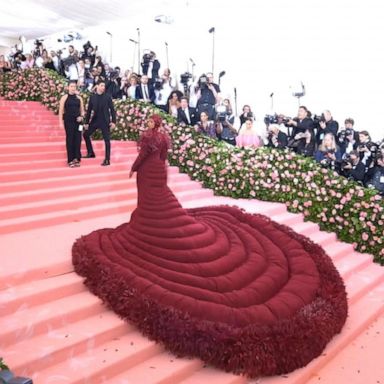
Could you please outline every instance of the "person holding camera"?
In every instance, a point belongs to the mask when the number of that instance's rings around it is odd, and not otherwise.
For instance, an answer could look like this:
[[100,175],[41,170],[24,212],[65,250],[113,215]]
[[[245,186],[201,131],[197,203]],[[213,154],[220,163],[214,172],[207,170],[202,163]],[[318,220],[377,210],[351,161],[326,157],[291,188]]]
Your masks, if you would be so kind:
[[337,137],[339,126],[338,122],[334,120],[333,119],[331,112],[329,110],[325,110],[322,115],[322,117],[319,122],[319,127],[317,133],[316,140],[318,145],[320,145],[322,141],[326,134],[330,133]]
[[253,112],[251,111],[251,107],[248,105],[244,105],[242,110],[242,114],[239,117],[240,121],[240,125],[239,130],[243,127],[243,125],[249,117],[250,118],[254,118]]
[[82,98],[77,93],[77,81],[70,81],[68,85],[68,93],[62,96],[59,103],[59,122],[60,128],[65,128],[66,136],[67,164],[71,168],[80,166],[81,156],[80,148],[81,146],[81,132],[79,129],[79,125],[82,121],[84,116],[84,104]]
[[140,81],[140,83],[136,89],[136,98],[137,100],[141,100],[147,102],[153,103],[155,99],[155,94],[154,90],[153,85],[149,83],[149,79],[147,75],[142,75]]
[[268,139],[267,146],[269,147],[282,149],[287,147],[288,143],[288,138],[286,134],[280,130],[279,125],[277,124],[270,124],[268,128]]
[[101,165],[106,166],[110,166],[110,129],[114,128],[116,124],[116,114],[113,103],[112,98],[105,93],[105,81],[100,81],[96,86],[96,92],[90,96],[88,107],[86,115],[84,129],[85,127],[84,135],[84,139],[86,143],[87,151],[85,158],[94,158],[95,156],[90,138],[94,132],[99,128],[102,132],[103,139],[105,143],[105,158]]
[[365,177],[365,166],[360,159],[359,152],[353,149],[346,158],[344,158],[341,164],[341,168],[340,173],[347,178],[356,181],[363,182]]
[[178,117],[178,109],[179,109],[181,105],[181,101],[182,93],[179,91],[173,91],[170,95],[168,99],[168,103],[167,113],[176,118]]
[[331,133],[327,133],[324,137],[318,149],[315,154],[315,160],[323,166],[328,168],[335,169],[337,168],[338,164],[341,160],[341,154],[339,149],[336,144],[335,136]]
[[376,188],[382,196],[383,194],[384,196],[384,154],[380,153],[377,158],[376,161],[376,165],[368,170],[367,174],[366,175],[366,186],[369,188]]
[[214,139],[218,139],[218,138],[221,133],[221,127],[213,122],[215,121],[209,120],[208,112],[201,112],[200,117],[200,119],[195,126],[195,130],[196,132],[204,135]]
[[147,76],[149,85],[150,84],[152,84],[159,76],[160,62],[156,59],[156,55],[155,52],[151,51],[149,53],[145,53],[143,56],[142,62],[141,64],[143,75]]
[[183,125],[194,126],[197,122],[197,117],[196,110],[193,108],[189,107],[189,102],[187,97],[184,96],[180,98],[180,106],[177,111],[177,120],[179,124]]
[[357,148],[358,153],[359,151],[360,159],[367,169],[373,166],[374,164],[375,157],[377,153],[378,147],[374,142],[372,142],[371,138],[368,132],[366,131],[361,131],[359,134],[359,139],[360,143]]
[[216,121],[217,119],[217,124],[221,125],[221,131],[220,140],[224,141],[231,145],[236,146],[236,137],[238,133],[236,128],[234,127],[235,117],[233,113],[232,107],[229,99],[224,99],[222,105],[217,106],[216,110],[217,112]]
[[206,75],[204,74],[199,78],[198,83],[198,88],[196,96],[197,98],[197,110],[199,114],[202,112],[206,112],[211,120],[213,120],[215,116],[215,106],[220,100],[220,87],[213,82],[213,73],[207,73]]
[[294,138],[298,133],[304,133],[307,131],[312,132],[314,129],[314,123],[311,117],[311,114],[309,110],[304,106],[300,106],[298,110],[298,112],[297,117],[293,119],[290,119],[285,123],[289,126],[293,127],[292,132],[292,136],[290,136]]
[[[349,155],[350,152],[357,149],[359,144],[358,132],[356,132],[346,124],[345,125],[345,129],[341,130],[338,134],[337,140],[343,157],[346,155]],[[348,120],[347,118],[346,123]]]

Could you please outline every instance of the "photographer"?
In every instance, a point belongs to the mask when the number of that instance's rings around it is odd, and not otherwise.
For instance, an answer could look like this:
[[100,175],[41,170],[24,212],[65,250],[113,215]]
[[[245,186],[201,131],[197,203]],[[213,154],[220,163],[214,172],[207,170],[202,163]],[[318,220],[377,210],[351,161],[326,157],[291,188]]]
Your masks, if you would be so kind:
[[224,141],[234,146],[236,145],[236,141],[237,131],[234,125],[235,117],[233,113],[231,104],[229,99],[224,99],[222,104],[216,108],[217,113],[216,118],[216,124],[220,125],[221,134],[220,136],[220,140]]
[[119,76],[119,72],[115,69],[113,69],[113,70],[109,72],[109,78],[106,82],[106,94],[108,94],[113,99],[121,98],[120,97],[120,88],[121,86],[118,80]]
[[21,63],[20,68],[21,69],[32,69],[34,66],[35,61],[32,55],[33,54],[28,54],[27,53],[26,60]]
[[375,143],[371,141],[371,137],[367,131],[361,131],[359,134],[359,139],[360,143],[357,148],[358,153],[359,151],[360,159],[367,169],[373,166],[378,149],[378,147]]
[[323,140],[315,154],[315,160],[323,166],[329,168],[336,170],[341,159],[341,154],[336,144],[335,138],[332,133],[328,133],[324,136]]
[[189,107],[188,102],[188,98],[184,96],[180,98],[180,108],[178,108],[177,113],[177,120],[179,124],[184,125],[190,125],[194,126],[197,122],[197,117],[196,110],[193,108]]
[[157,107],[166,112],[168,107],[167,105],[167,101],[170,95],[175,88],[173,80],[170,75],[170,70],[166,67],[161,78],[155,79],[154,84],[155,98],[154,103]]
[[4,55],[0,55],[0,73],[9,72],[11,70],[9,62],[5,60],[5,56]]
[[377,156],[376,165],[368,170],[366,177],[366,186],[370,188],[376,188],[382,196],[383,194],[384,196],[384,155],[381,153]]
[[160,62],[156,59],[156,55],[155,52],[151,51],[149,53],[145,53],[143,56],[141,64],[143,75],[146,75],[148,79],[148,83],[151,84],[159,77]]
[[197,96],[197,107],[198,113],[207,112],[210,119],[214,119],[215,115],[215,111],[214,107],[220,100],[219,94],[220,90],[219,86],[213,82],[213,73],[208,73],[201,75],[198,81],[198,88],[196,96]]
[[268,139],[267,146],[269,147],[282,149],[287,147],[288,143],[288,138],[286,134],[284,132],[280,131],[279,125],[275,124],[271,124],[268,128]]
[[295,152],[299,154],[304,156],[311,157],[314,155],[315,147],[315,136],[313,130],[307,130],[304,132],[300,132],[295,135],[289,139],[287,146]]
[[307,130],[311,132],[314,130],[314,123],[311,117],[311,114],[308,109],[304,106],[300,106],[298,110],[298,112],[297,117],[293,119],[289,119],[286,123],[286,125],[293,127],[292,133],[292,137],[294,137],[299,133],[305,133]]
[[364,164],[360,161],[359,152],[353,149],[347,157],[342,160],[340,174],[344,176],[349,179],[357,181],[363,182],[365,175],[365,168]]
[[83,45],[83,48],[84,50],[82,54],[81,59],[84,60],[85,63],[87,59],[90,61],[92,67],[94,65],[96,57],[95,56],[95,51],[97,50],[97,46],[96,49],[94,49],[89,40],[87,43]]
[[336,139],[338,133],[339,125],[337,121],[333,120],[331,112],[329,110],[325,110],[322,115],[322,117],[319,122],[318,133],[317,131],[316,140],[319,146],[326,134],[330,133],[334,135]]
[[354,131],[353,128],[353,119],[346,119],[345,122],[345,129],[341,130],[338,134],[337,139],[342,155],[349,154],[352,150],[356,150],[359,144],[359,141],[358,132]]
[[246,121],[247,119],[252,118],[253,120],[254,116],[251,110],[251,107],[248,105],[244,105],[242,110],[242,114],[239,117],[240,121],[240,125],[239,130],[241,129],[243,125]]
[[211,138],[218,139],[218,138],[221,133],[221,127],[217,125],[216,125],[214,121],[210,120],[208,114],[205,112],[201,112],[200,116],[200,120],[195,126],[195,131]]

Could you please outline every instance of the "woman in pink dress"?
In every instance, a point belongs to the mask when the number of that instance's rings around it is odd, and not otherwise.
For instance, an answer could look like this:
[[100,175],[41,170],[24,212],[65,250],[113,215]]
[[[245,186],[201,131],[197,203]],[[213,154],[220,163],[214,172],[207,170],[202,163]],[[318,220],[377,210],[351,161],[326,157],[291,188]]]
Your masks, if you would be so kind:
[[236,145],[239,147],[249,148],[250,147],[257,148],[263,145],[262,141],[258,135],[256,133],[253,126],[253,120],[251,119],[247,119],[246,121],[240,129],[236,138]]

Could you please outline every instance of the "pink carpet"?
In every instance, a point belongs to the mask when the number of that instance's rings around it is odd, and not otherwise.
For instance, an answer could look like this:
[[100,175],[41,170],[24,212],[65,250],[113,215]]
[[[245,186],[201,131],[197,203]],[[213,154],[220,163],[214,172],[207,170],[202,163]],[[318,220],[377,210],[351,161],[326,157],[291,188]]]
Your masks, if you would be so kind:
[[[112,167],[99,167],[103,156],[103,143],[95,143],[97,159],[84,159],[79,169],[66,168],[64,134],[58,127],[57,117],[36,102],[12,102],[0,100],[0,219],[1,264],[0,270],[0,354],[19,375],[31,375],[37,383],[129,383],[238,384],[248,382],[244,377],[232,375],[203,365],[199,359],[178,359],[144,337],[132,326],[126,324],[101,304],[99,300],[87,291],[71,266],[71,247],[77,236],[102,227],[114,227],[127,221],[136,204],[136,181],[127,179],[129,168],[136,155],[135,143],[112,142]],[[248,383],[384,383],[384,370],[381,360],[381,349],[384,344],[384,269],[372,263],[372,256],[354,252],[352,246],[337,241],[334,234],[320,232],[316,224],[303,222],[302,216],[288,213],[282,204],[214,197],[211,192],[171,167],[168,184],[185,208],[219,204],[238,205],[249,212],[262,213],[319,243],[332,258],[347,286],[350,314],[343,332],[332,340],[322,355],[303,368],[286,375],[260,379]]]

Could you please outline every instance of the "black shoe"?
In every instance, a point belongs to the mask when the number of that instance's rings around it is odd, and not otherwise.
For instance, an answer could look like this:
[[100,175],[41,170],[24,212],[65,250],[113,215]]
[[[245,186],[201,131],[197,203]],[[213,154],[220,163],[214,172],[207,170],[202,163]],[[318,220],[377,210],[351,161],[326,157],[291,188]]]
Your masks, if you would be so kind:
[[87,155],[82,158],[95,158],[96,157],[94,153],[87,153]]
[[109,166],[110,164],[110,160],[106,160],[106,158],[103,162],[102,164],[101,162],[101,166]]

